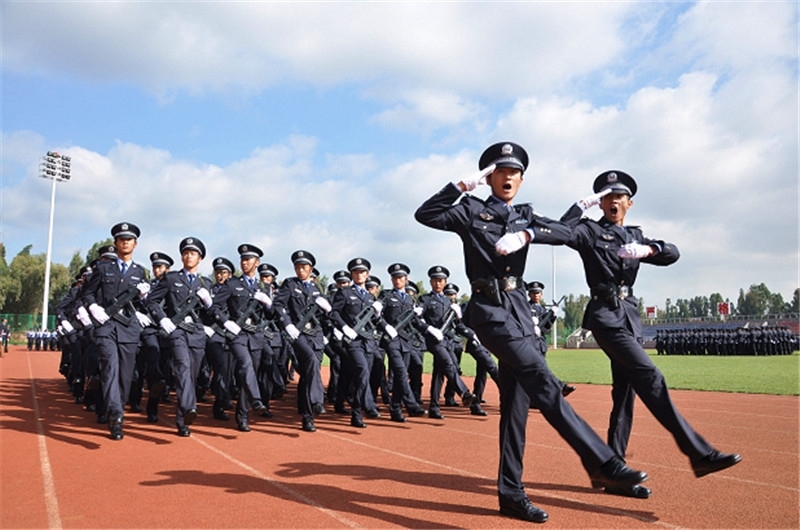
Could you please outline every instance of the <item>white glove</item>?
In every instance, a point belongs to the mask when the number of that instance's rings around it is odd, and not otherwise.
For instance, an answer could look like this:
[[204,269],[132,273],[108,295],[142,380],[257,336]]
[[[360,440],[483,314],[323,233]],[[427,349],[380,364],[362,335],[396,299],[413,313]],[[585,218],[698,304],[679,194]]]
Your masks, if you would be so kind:
[[501,237],[496,243],[495,248],[498,254],[503,255],[507,255],[516,252],[528,244],[528,240],[525,235],[526,231],[519,231],[521,232],[508,233]]
[[392,325],[388,324],[384,328],[387,334],[391,339],[395,339],[398,335],[396,330]]
[[300,331],[294,324],[290,324],[285,327],[285,330],[292,340],[296,340],[300,335]]
[[139,290],[141,298],[145,298],[148,293],[150,292],[151,286],[149,283],[145,282],[141,282],[135,286]]
[[200,299],[206,308],[209,308],[212,304],[212,298],[209,291],[205,287],[201,287],[201,288],[197,290],[196,294]]
[[269,309],[272,305],[272,300],[267,294],[262,291],[258,291],[253,295],[254,299],[255,299],[263,304]]
[[383,308],[383,304],[379,301],[375,301],[372,305],[373,308],[379,317],[381,313]]
[[85,326],[91,326],[92,322],[86,309],[84,306],[79,306],[77,310],[77,317],[80,322]]
[[492,173],[496,169],[496,164],[492,164],[476,173],[475,173],[455,184],[461,188],[466,192],[474,190],[479,185],[486,184],[486,177]]
[[342,331],[346,337],[347,336],[350,340],[355,340],[358,336],[358,335],[354,330],[354,329],[347,325],[345,325],[342,329]]
[[344,336],[342,332],[337,328],[334,328],[333,333],[334,336],[337,341],[341,341],[342,340]]
[[416,306],[413,310],[414,312],[417,316],[421,316],[423,314],[424,310],[424,308],[420,306]]
[[600,204],[602,197],[612,192],[611,188],[606,188],[606,189],[578,200],[576,204],[584,211],[593,207]]
[[474,335],[472,339],[475,346],[482,346],[482,345],[477,335]]
[[204,331],[208,338],[211,338],[215,333],[215,331],[209,326],[204,326]]
[[321,296],[317,296],[314,301],[316,305],[322,309],[325,313],[329,313],[332,309],[331,305],[327,299]]
[[151,325],[152,321],[149,317],[149,316],[145,314],[138,311],[135,312],[138,321],[143,328]]
[[325,336],[323,336],[323,342],[326,347],[329,343],[329,341],[327,337]]
[[168,318],[164,316],[159,322],[161,328],[169,335],[173,333],[177,329],[174,323]]
[[444,335],[443,335],[442,331],[437,328],[432,326],[428,326],[425,331],[435,338],[440,342],[444,339]]
[[648,257],[653,253],[653,249],[648,245],[644,245],[637,243],[629,243],[619,248],[617,255],[624,259],[639,259]]
[[451,307],[454,312],[456,316],[459,320],[462,319],[462,311],[460,305],[456,303],[452,303],[454,304],[451,304]]
[[95,303],[94,303],[89,306],[89,311],[96,321],[101,325],[108,321],[110,317],[109,317],[104,308]]
[[241,329],[239,325],[235,322],[231,320],[227,320],[223,325],[224,328],[228,331],[234,335],[238,335],[241,331]]
[[61,322],[61,326],[65,333],[66,334],[72,333],[74,331],[74,327],[66,320],[62,320]]

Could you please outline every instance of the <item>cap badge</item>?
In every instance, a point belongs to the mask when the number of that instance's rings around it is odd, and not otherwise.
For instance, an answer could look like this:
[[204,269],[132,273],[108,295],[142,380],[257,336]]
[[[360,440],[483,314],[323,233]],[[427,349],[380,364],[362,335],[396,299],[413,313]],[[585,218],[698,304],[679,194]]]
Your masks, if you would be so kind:
[[607,178],[607,182],[611,183],[613,182],[617,182],[618,178],[617,174],[614,172],[612,172],[608,174]]
[[508,144],[504,144],[501,149],[501,154],[506,156],[511,154],[513,152],[513,148],[512,145]]
[[126,223],[124,223],[121,225],[121,229],[124,230],[128,230],[129,228],[128,224]]

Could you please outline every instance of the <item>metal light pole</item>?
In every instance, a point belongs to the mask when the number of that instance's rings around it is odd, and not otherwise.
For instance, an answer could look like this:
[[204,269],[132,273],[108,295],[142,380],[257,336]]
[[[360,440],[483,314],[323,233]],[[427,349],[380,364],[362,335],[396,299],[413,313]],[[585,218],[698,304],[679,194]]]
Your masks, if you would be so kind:
[[[555,301],[556,299],[556,269],[555,250],[555,246],[552,246],[551,249],[552,254],[551,255],[552,264],[551,268],[552,274],[552,300]],[[554,308],[554,310],[556,313],[556,318],[553,323],[552,331],[553,345],[553,350],[558,348],[557,338],[558,334],[557,325],[557,315],[558,307]]]
[[48,316],[50,274],[51,270],[51,256],[54,216],[56,184],[57,181],[68,181],[71,177],[71,157],[65,155],[61,155],[57,152],[49,151],[42,159],[39,176],[52,180],[50,211],[48,237],[46,257],[42,313],[42,328],[46,329]]

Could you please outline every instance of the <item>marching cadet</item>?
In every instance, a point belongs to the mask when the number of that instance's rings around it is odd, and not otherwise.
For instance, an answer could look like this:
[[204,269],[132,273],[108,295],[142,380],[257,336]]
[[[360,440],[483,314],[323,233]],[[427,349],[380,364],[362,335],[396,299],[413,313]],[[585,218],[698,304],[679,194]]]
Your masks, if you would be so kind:
[[[479,159],[479,174],[446,185],[418,208],[414,217],[423,225],[458,234],[463,244],[466,273],[471,282],[473,292],[464,315],[466,324],[475,331],[483,344],[498,357],[501,404],[498,494],[501,514],[537,523],[546,522],[548,514],[531,503],[525,492],[522,477],[528,409],[532,400],[538,403],[545,418],[579,455],[594,487],[610,486],[615,487],[631,486],[647,480],[647,474],[627,467],[562,397],[558,382],[535,345],[533,323],[522,280],[530,243],[563,244],[570,240],[570,226],[539,216],[529,204],[514,205],[513,200],[519,191],[528,162],[528,155],[522,147],[510,142],[501,142],[488,147]],[[482,182],[491,187],[491,196],[484,201],[463,193],[474,190]]]
[[133,261],[133,253],[140,235],[140,229],[132,223],[122,222],[113,226],[111,232],[117,254],[115,260],[100,260],[90,277],[83,297],[95,322],[94,336],[99,356],[102,391],[112,440],[121,440],[123,436],[124,405],[128,398],[142,328],[136,314],[135,304],[139,305],[140,298],[149,293],[150,285],[146,280],[144,268]]
[[282,326],[289,337],[296,358],[299,373],[297,407],[302,419],[302,431],[315,432],[314,411],[311,393],[316,378],[321,378],[319,362],[324,348],[324,336],[320,320],[323,314],[331,311],[331,305],[319,290],[318,285],[312,281],[312,271],[316,261],[313,255],[305,250],[298,250],[290,255],[296,276],[285,279],[278,290],[275,300],[275,309]]
[[[370,391],[365,404],[369,417],[381,417],[377,405],[379,392],[383,404],[389,404],[391,400],[386,374],[385,351],[383,347],[387,339],[392,340],[384,333],[377,330],[367,342],[369,354],[368,358]],[[381,280],[373,275],[369,275],[365,283],[365,287],[377,301],[381,295]]]
[[[345,407],[346,392],[341,381],[347,381],[349,387],[350,375],[344,375],[345,365],[344,360],[346,356],[346,352],[342,333],[327,319],[328,327],[326,336],[328,340],[325,351],[329,358],[329,378],[326,393],[327,401],[334,404],[334,411],[340,414],[349,414],[350,410]],[[327,299],[332,300],[337,290],[350,284],[350,277],[347,271],[340,269],[335,272],[332,277],[335,283],[328,285]]]
[[[231,355],[229,351],[224,331],[215,321],[211,311],[203,312],[204,329],[208,338],[206,342],[206,357],[211,368],[212,374],[210,385],[214,398],[212,409],[213,418],[222,421],[229,421],[230,416],[224,411],[231,407]],[[216,257],[212,262],[215,283],[210,289],[212,300],[216,297],[219,290],[233,274],[235,268],[232,262],[224,257]]]
[[[542,305],[544,283],[537,281],[528,283],[527,288],[536,337],[542,356],[546,357],[546,353],[548,349],[548,343],[546,333],[550,330],[555,319],[555,313]],[[577,389],[573,386],[562,382],[561,390],[564,397],[566,397]],[[532,408],[537,408],[535,404],[532,403]]]
[[432,291],[420,297],[419,302],[423,309],[421,316],[428,325],[425,336],[427,348],[434,356],[434,374],[431,378],[430,401],[428,411],[429,417],[435,419],[445,419],[441,413],[439,401],[444,378],[449,384],[453,384],[455,393],[461,397],[464,406],[471,407],[476,400],[475,395],[471,393],[461,379],[458,373],[458,367],[454,360],[453,343],[448,337],[450,327],[455,325],[456,319],[460,317],[460,307],[445,296],[443,291],[450,273],[446,267],[435,265],[428,270],[428,275]]
[[391,275],[392,289],[385,290],[382,294],[380,300],[383,305],[382,315],[385,321],[394,328],[398,335],[395,340],[384,336],[384,347],[388,357],[388,363],[391,374],[391,390],[390,417],[393,422],[407,422],[402,410],[404,404],[409,415],[415,417],[425,416],[426,412],[418,403],[411,388],[408,373],[408,367],[412,353],[419,348],[419,343],[414,347],[414,341],[420,341],[414,332],[416,327],[422,327],[415,310],[415,300],[405,292],[411,267],[403,263],[394,263],[388,267],[387,272]]
[[[424,352],[422,348],[425,344],[424,334],[427,327],[425,325],[421,331],[417,329],[412,330],[413,338],[410,342],[412,349],[407,364],[407,369],[409,377],[409,385],[417,403],[422,409],[422,391],[423,383],[422,378],[424,367]],[[414,305],[415,312],[418,316],[422,314],[423,309],[418,304],[419,289],[414,282],[407,281],[405,287],[406,294],[410,297]],[[421,324],[425,322],[420,320]]]
[[[671,400],[665,378],[643,348],[642,324],[633,290],[640,262],[666,267],[679,259],[679,251],[674,244],[645,237],[640,227],[624,225],[627,211],[632,207],[637,184],[631,176],[621,171],[605,171],[597,176],[593,184],[595,195],[601,197],[599,204],[604,216],[597,221],[584,217],[572,207],[561,218],[574,228],[567,245],[577,251],[581,257],[591,297],[586,309],[582,326],[591,331],[597,343],[611,360],[612,376],[612,410],[609,421],[608,442],[620,458],[624,459],[632,425],[634,398],[638,395],[653,415],[673,436],[681,451],[688,456],[696,478],[736,465],[741,459],[738,454],[724,454],[716,450],[685,421]],[[624,488],[606,485],[607,493],[647,499],[651,492],[644,486],[632,484]]]
[[346,361],[352,371],[348,391],[351,401],[351,426],[364,429],[363,413],[367,412],[372,417],[378,417],[377,409],[369,408],[371,400],[371,392],[369,384],[369,366],[367,357],[371,354],[369,341],[374,339],[374,333],[378,326],[393,338],[397,334],[379,315],[383,307],[365,287],[371,266],[368,260],[358,257],[349,261],[347,268],[350,273],[352,284],[337,290],[332,302],[331,321],[341,330],[345,337],[347,356]]
[[[161,357],[162,345],[162,339],[159,332],[160,328],[157,322],[147,308],[146,313],[149,322],[145,322],[141,336],[136,368],[137,376],[134,380],[130,395],[129,402],[132,411],[136,411],[141,401],[144,382],[147,381],[148,393],[148,400],[146,406],[147,422],[158,423],[158,406],[166,386],[166,377],[162,369],[163,363]],[[151,292],[164,276],[174,262],[171,257],[162,252],[154,252],[150,254],[151,268],[153,275],[151,282]]]
[[[264,315],[265,348],[262,353],[262,363],[260,371],[257,375],[262,394],[266,400],[281,396],[286,392],[286,381],[280,367],[282,363],[287,362],[286,347],[274,307]],[[258,268],[262,288],[273,301],[278,288],[275,280],[279,273],[275,266],[267,263],[261,263]],[[268,409],[260,414],[265,417],[271,417],[271,413]],[[264,405],[268,405],[267,400]]]
[[228,345],[234,359],[236,378],[240,390],[236,410],[237,429],[242,432],[250,432],[248,416],[251,405],[256,412],[266,411],[267,407],[262,400],[256,376],[265,340],[262,330],[262,308],[272,307],[272,300],[266,293],[259,289],[259,281],[255,276],[262,252],[258,247],[250,244],[242,244],[237,248],[240,258],[241,276],[232,277],[219,287],[214,297],[210,311],[215,322],[227,331]]
[[183,268],[179,271],[166,272],[148,296],[147,307],[167,337],[172,356],[177,400],[176,422],[177,434],[182,437],[188,437],[191,433],[189,427],[195,421],[197,414],[196,380],[204,357],[207,337],[200,313],[212,305],[210,290],[212,284],[211,279],[198,275],[199,266],[206,253],[205,245],[196,237],[187,237],[180,242],[179,247]]

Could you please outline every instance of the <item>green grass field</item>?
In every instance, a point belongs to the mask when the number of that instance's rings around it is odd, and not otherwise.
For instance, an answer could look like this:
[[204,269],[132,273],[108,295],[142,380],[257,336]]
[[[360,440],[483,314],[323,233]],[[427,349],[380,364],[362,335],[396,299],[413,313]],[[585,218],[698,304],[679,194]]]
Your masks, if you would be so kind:
[[[663,373],[670,388],[679,389],[784,395],[800,395],[800,356],[797,352],[790,356],[659,356],[648,350],[653,360]],[[558,349],[547,351],[547,361],[552,371],[563,381],[572,383],[611,384],[609,360],[601,350]],[[472,377],[475,372],[475,361],[468,353],[462,356],[462,373]],[[432,357],[426,353],[426,372],[431,369]]]

